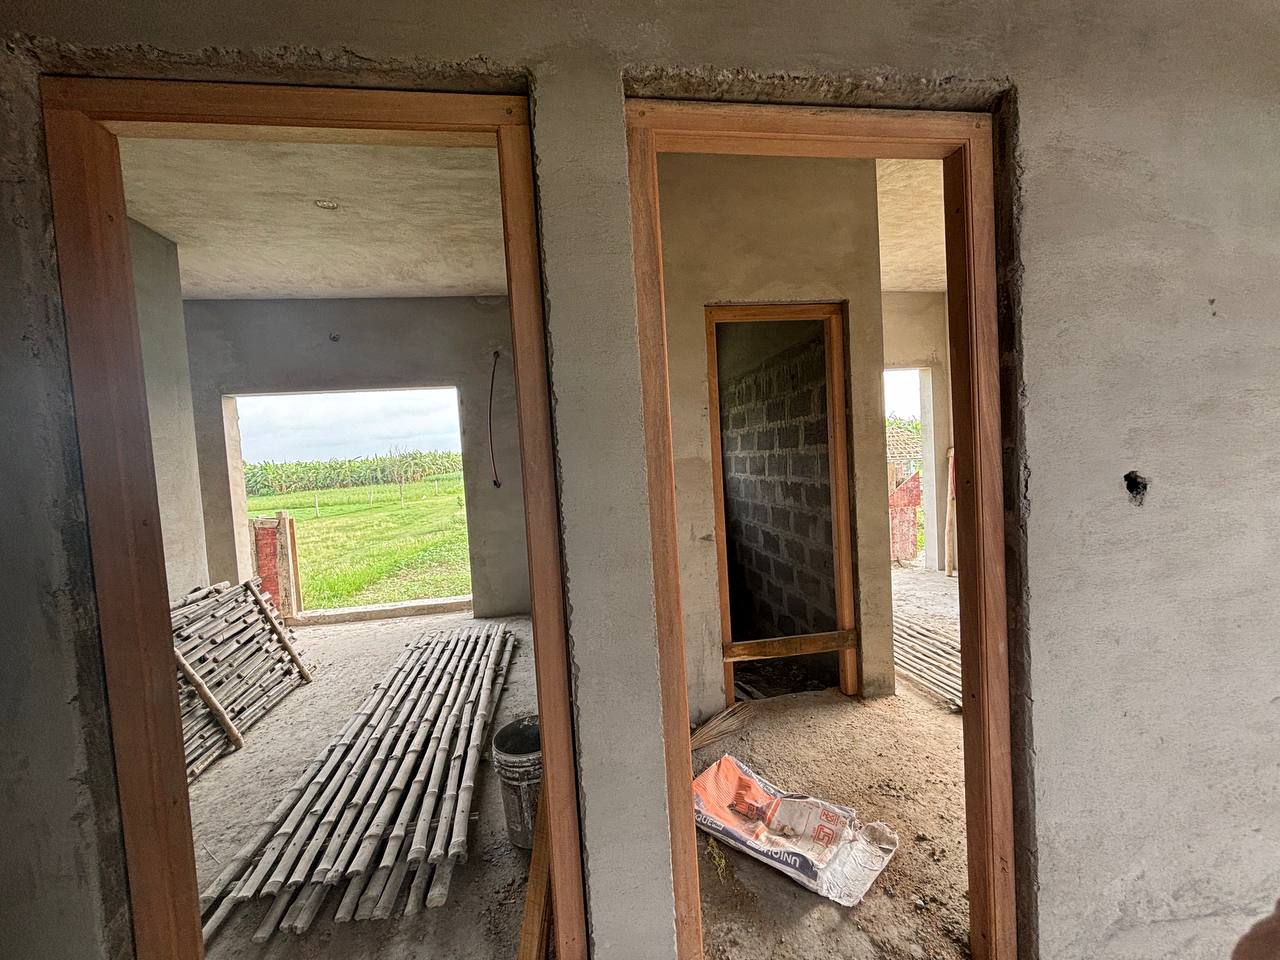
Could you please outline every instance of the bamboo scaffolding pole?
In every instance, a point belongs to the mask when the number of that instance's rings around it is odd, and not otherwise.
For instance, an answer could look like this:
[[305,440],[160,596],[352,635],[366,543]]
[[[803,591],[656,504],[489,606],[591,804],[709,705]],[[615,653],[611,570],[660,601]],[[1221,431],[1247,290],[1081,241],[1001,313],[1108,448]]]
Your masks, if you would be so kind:
[[[432,740],[428,747],[428,754],[434,753],[430,771],[426,784],[426,790],[415,828],[409,854],[410,863],[419,864],[428,854],[427,835],[453,736],[461,712],[462,702],[455,699],[443,729],[438,733],[433,733]],[[473,661],[468,670],[473,670],[478,665],[478,661]],[[463,684],[470,684],[471,675],[463,679]],[[489,641],[489,627],[483,641]],[[423,775],[425,769],[420,769],[419,776]]]
[[297,666],[304,681],[309,683],[312,678],[310,673],[302,662],[290,641],[289,632],[278,619],[273,608],[268,605],[254,580],[250,580],[246,584],[247,589],[252,595],[268,621],[276,632],[280,643],[286,650]]
[[[309,930],[338,881],[347,881],[333,916],[334,922],[412,916],[446,902],[455,866],[466,860],[466,846],[480,759],[517,643],[504,624],[484,624],[424,635],[408,645],[339,731],[298,777],[201,896],[208,938],[214,936],[238,904],[257,897],[274,897],[252,936],[255,943],[265,943],[279,930],[299,934]],[[297,683],[293,660],[271,650],[270,636],[260,650],[211,649],[210,662],[222,662],[231,700],[214,698],[241,731]],[[212,762],[229,745],[224,729],[197,693],[183,693],[184,740],[201,763]]]
[[353,921],[360,899],[365,889],[369,879],[368,874],[358,874],[351,878],[335,913],[335,922],[341,923]]
[[[387,766],[382,772],[377,783],[370,786],[373,795],[384,797],[382,806],[362,802],[358,817],[354,817],[344,845],[327,864],[325,883],[336,884],[364,844],[365,834],[375,832],[380,836],[399,791],[403,790],[403,782],[416,769],[426,737],[430,734],[444,702],[458,667],[474,648],[475,638],[471,636],[461,637],[458,630],[450,632],[445,642],[449,644],[449,660],[441,660],[441,670],[426,709],[420,718],[416,732],[404,759],[397,770]],[[365,798],[369,795],[361,785]],[[384,799],[390,794],[392,800]]]
[[497,679],[491,674],[483,689],[476,713],[468,746],[462,780],[448,853],[450,857],[464,863],[467,856],[467,836],[470,820],[469,814],[474,794],[475,781],[488,726],[494,712],[503,687],[516,644],[515,638],[506,634],[505,623],[500,629],[504,635],[504,648],[501,662],[496,672]]
[[424,907],[428,881],[433,870],[430,864],[421,861],[415,868],[414,877],[409,890],[405,907],[402,915],[408,917],[417,915]]
[[201,910],[206,910],[241,873],[270,837],[276,825],[288,812],[337,744],[339,738],[333,737],[322,754],[318,755],[290,787],[250,840],[246,842],[224,866],[221,872],[201,893]]
[[447,900],[453,871],[456,861],[447,858],[436,864],[426,901],[426,907],[433,909],[442,906]]
[[[454,814],[458,805],[462,772],[469,749],[470,740],[476,733],[476,725],[473,719],[480,701],[486,700],[491,689],[501,647],[496,641],[488,649],[481,674],[470,690],[460,718],[454,746],[451,753],[448,779],[431,850],[428,857],[430,863],[439,863],[446,855]],[[505,637],[505,625],[494,637]]]
[[330,770],[313,804],[309,805],[282,853],[274,871],[262,888],[263,894],[272,895],[290,880],[291,870],[303,851],[305,845],[346,776],[364,753],[369,743],[375,739],[385,727],[421,666],[419,658],[414,657],[399,671],[395,683],[388,696],[384,697],[341,757],[337,767],[340,772],[335,776]]
[[288,880],[289,886],[298,886],[306,879],[316,861],[329,842],[339,818],[346,808],[348,798],[366,778],[366,771],[374,772],[385,765],[388,754],[393,751],[393,744],[399,745],[402,732],[412,732],[411,722],[423,691],[429,685],[437,658],[435,654],[438,647],[425,648],[421,668],[406,696],[399,704],[395,720],[367,745],[365,752],[351,767],[341,785],[332,798],[324,815]]
[[251,940],[257,944],[266,943],[279,928],[283,917],[295,898],[295,891],[286,890],[277,895],[272,905],[253,934]]
[[278,824],[275,832],[251,874],[238,886],[235,896],[239,901],[255,896],[275,864],[277,857],[287,844],[295,827],[318,792],[331,766],[339,762],[357,732],[364,724],[399,674],[410,655],[410,651],[404,651],[389,673],[377,683],[371,693],[339,734],[338,742],[285,819]]

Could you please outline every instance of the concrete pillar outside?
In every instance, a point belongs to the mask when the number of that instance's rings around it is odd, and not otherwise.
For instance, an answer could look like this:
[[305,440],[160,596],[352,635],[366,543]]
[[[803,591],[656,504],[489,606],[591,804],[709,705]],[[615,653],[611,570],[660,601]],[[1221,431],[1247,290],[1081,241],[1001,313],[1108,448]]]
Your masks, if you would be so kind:
[[946,514],[948,449],[951,445],[950,388],[947,368],[942,365],[920,368],[920,403],[922,427],[923,481],[922,501],[925,521],[925,569],[943,570],[945,565],[944,536]]

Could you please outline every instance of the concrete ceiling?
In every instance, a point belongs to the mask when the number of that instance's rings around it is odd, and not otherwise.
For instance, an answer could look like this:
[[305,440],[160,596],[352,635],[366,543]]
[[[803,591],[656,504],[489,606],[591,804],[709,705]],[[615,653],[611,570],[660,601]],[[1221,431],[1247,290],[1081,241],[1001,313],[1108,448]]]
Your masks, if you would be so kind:
[[942,163],[934,160],[878,160],[877,165],[877,185],[882,289],[890,291],[942,291],[946,289]]
[[[128,214],[178,244],[183,296],[189,298],[410,297],[505,294],[506,287],[496,149],[485,147],[440,147],[346,144],[124,139],[120,142]],[[316,199],[337,201],[336,210],[319,209]]]
[[[496,151],[488,147],[461,147],[124,139],[120,141],[128,214],[178,244],[183,294],[190,299],[503,295],[506,289]],[[893,291],[944,291],[945,271],[941,161],[883,160],[877,163],[882,288]],[[336,210],[320,209],[315,200],[336,200]]]

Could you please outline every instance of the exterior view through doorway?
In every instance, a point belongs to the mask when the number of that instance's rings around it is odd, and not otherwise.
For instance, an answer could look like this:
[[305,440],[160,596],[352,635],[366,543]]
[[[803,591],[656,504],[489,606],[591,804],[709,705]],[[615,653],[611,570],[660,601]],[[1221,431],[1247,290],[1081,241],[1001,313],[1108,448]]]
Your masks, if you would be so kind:
[[977,960],[1013,960],[1016,954],[1012,795],[996,295],[991,117],[984,115],[634,100],[627,107],[633,234],[656,599],[678,951],[683,960],[702,957],[702,925],[693,808],[685,638],[682,617],[675,488],[658,161],[661,154],[731,155],[748,157],[941,159],[946,213],[946,273],[954,419],[961,613],[965,809],[969,880],[970,948]]
[[42,89],[56,241],[75,405],[127,876],[134,949],[139,960],[200,958],[203,948],[165,572],[118,138],[260,142],[479,146],[496,150],[501,188],[501,214],[519,431],[536,683],[541,729],[545,823],[557,953],[566,960],[586,958],[586,924],[546,358],[535,219],[528,105],[523,97],[45,77]]

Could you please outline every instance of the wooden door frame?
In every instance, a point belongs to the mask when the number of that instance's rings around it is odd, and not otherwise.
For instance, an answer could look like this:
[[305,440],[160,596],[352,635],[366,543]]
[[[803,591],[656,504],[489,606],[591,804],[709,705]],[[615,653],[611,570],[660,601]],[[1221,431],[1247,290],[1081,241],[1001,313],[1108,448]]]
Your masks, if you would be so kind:
[[[847,403],[848,361],[846,349],[847,304],[832,302],[797,303],[708,304],[704,309],[706,333],[715,540],[717,555],[722,652],[726,706],[734,704],[734,666],[736,662],[828,652],[837,653],[840,691],[854,696],[859,690],[856,614],[854,599],[850,470]],[[827,407],[827,429],[836,620],[834,631],[739,642],[733,642],[729,598],[729,570],[725,513],[722,441],[719,411],[719,380],[716,329],[722,323],[813,321],[823,324]]]
[[657,159],[663,152],[767,156],[934,159],[943,161],[949,320],[958,509],[967,845],[969,850],[970,940],[975,960],[1014,960],[1017,952],[1004,531],[991,116],[983,114],[645,100],[628,100],[627,117],[632,221],[656,607],[678,949],[681,960],[700,960],[702,952],[696,840],[692,804],[688,712],[678,566]]
[[203,947],[160,529],[117,137],[411,144],[487,145],[497,148],[519,423],[537,682],[550,827],[550,851],[558,955],[566,960],[585,960],[588,947],[558,517],[528,104],[526,97],[234,84],[49,77],[41,81],[57,253],[85,495],[136,956],[141,960],[202,957]]

